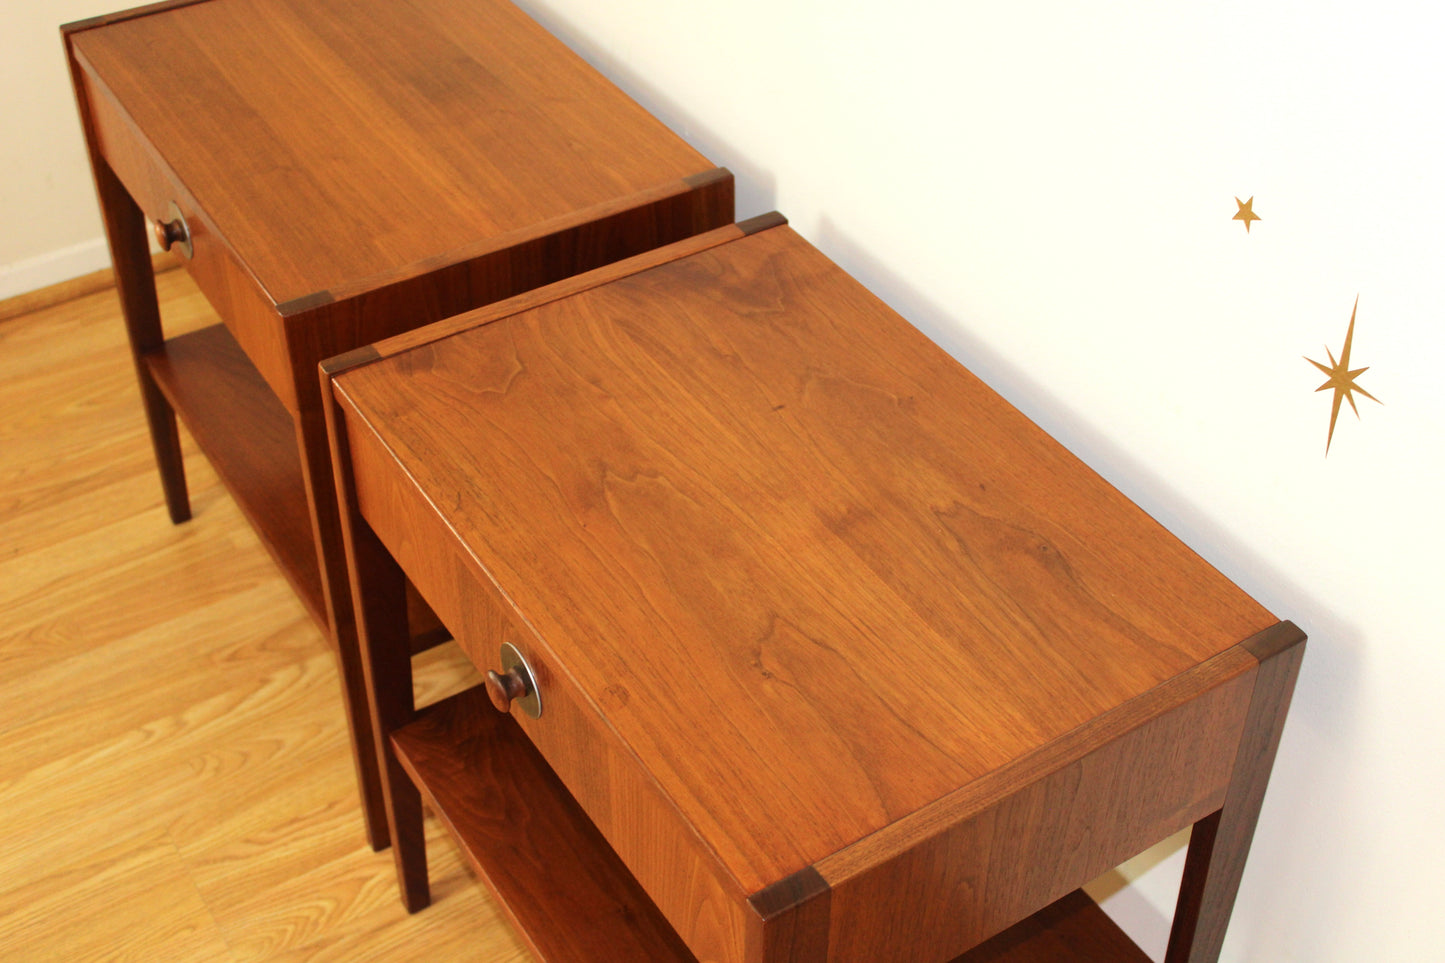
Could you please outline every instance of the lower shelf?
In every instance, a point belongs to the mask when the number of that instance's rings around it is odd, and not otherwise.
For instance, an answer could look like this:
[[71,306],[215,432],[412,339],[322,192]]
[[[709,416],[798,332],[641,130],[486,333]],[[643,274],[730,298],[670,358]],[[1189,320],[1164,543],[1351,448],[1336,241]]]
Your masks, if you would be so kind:
[[420,720],[393,734],[393,746],[430,807],[448,827],[475,871],[485,881],[539,960],[549,963],[692,963],[696,960],[510,717],[496,712],[479,686],[428,708]]
[[[425,709],[421,719],[394,734],[393,745],[424,798],[458,842],[475,872],[485,881],[539,960],[549,963],[692,963],[696,960],[510,717],[495,712],[480,686]],[[960,957],[952,963],[1150,963],[1149,959],[1081,889]]]
[[171,339],[146,358],[153,377],[319,625],[327,625],[324,596],[293,421],[224,326],[216,325]]
[[[329,621],[293,420],[223,324],[218,324],[168,340],[162,348],[145,356],[153,377],[319,626],[326,631]],[[408,586],[408,615],[414,633],[413,652],[419,652],[451,638],[428,605]]]

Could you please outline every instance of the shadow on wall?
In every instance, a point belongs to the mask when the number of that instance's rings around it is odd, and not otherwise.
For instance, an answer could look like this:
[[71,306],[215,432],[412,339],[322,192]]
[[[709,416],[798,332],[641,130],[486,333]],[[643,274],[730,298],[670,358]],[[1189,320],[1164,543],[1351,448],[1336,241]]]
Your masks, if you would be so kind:
[[1136,881],[1147,877],[1151,892],[1176,892],[1181,881],[1185,852],[1190,835],[1190,830],[1183,830],[1131,859],[1124,866],[1110,871],[1085,888],[1130,935],[1139,947],[1155,960],[1162,960],[1167,946],[1173,916],[1163,911],[1169,907],[1155,904],[1140,886],[1131,885]]
[[[1354,790],[1366,762],[1357,750],[1365,633],[1340,618],[1327,603],[1263,560],[1204,508],[1191,503],[1164,479],[1117,446],[1077,411],[970,334],[966,318],[951,317],[826,216],[809,240],[1207,560],[1272,611],[1299,624],[1310,639],[1230,931],[1236,959],[1305,960],[1328,958],[1328,948],[1312,942],[1329,940],[1333,921],[1356,907],[1356,883],[1346,871],[1338,850],[1319,841],[1365,837],[1363,825],[1353,834],[1351,824],[1373,810]],[[1099,897],[1112,897],[1109,910],[1149,954],[1162,960],[1188,836],[1186,831],[1157,845],[1128,864],[1125,873],[1106,874],[1092,891]],[[1251,879],[1294,880],[1297,886],[1267,888],[1251,886]]]

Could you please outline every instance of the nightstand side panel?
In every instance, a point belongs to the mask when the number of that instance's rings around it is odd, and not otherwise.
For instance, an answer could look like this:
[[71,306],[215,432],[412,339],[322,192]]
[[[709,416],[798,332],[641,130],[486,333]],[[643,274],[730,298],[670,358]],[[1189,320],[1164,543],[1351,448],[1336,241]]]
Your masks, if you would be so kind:
[[898,823],[882,838],[824,861],[818,868],[832,890],[828,963],[911,963],[950,960],[1154,844],[1220,808],[1229,785],[1257,671],[1255,663],[1238,648],[1219,656],[1209,668],[1224,677],[1193,698],[1147,717],[1073,759],[1063,746],[1062,759],[1027,761],[981,790],[970,787],[913,827]]

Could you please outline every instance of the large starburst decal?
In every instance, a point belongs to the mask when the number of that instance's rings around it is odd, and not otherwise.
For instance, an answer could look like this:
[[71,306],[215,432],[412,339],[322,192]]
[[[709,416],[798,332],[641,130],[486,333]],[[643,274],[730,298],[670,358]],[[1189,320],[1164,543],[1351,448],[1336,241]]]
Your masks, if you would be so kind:
[[1315,391],[1333,390],[1332,408],[1326,450],[1328,454],[1340,409],[1342,400],[1346,401],[1359,419],[1359,413],[1353,396],[1356,392],[1383,405],[1379,400],[1362,387],[1355,383],[1356,378],[1367,370],[1369,366],[1351,370],[1349,366],[1354,328],[1359,299],[1357,295],[1340,358],[1337,362],[1332,352],[1326,345],[1326,351],[1330,361],[1329,367],[1308,357],[1304,358],[1328,376],[1328,380]]

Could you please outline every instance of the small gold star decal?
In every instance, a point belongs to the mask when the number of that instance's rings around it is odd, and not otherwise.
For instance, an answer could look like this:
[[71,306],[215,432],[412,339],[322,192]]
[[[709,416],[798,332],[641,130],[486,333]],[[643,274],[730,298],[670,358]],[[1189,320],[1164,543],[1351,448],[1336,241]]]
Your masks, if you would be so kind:
[[1254,198],[1252,195],[1248,201],[1240,201],[1236,195],[1235,199],[1239,209],[1232,219],[1237,220],[1242,220],[1249,234],[1252,221],[1262,220],[1261,217],[1253,212],[1252,207]]
[[1357,392],[1370,399],[1383,404],[1366,390],[1355,383],[1355,379],[1369,368],[1349,369],[1353,332],[1358,304],[1357,296],[1338,363],[1327,345],[1326,350],[1331,363],[1328,367],[1312,359],[1304,358],[1327,375],[1329,379],[1315,391],[1332,389],[1334,393],[1326,451],[1328,453],[1342,400],[1347,400],[1358,419],[1359,413],[1352,393]]

